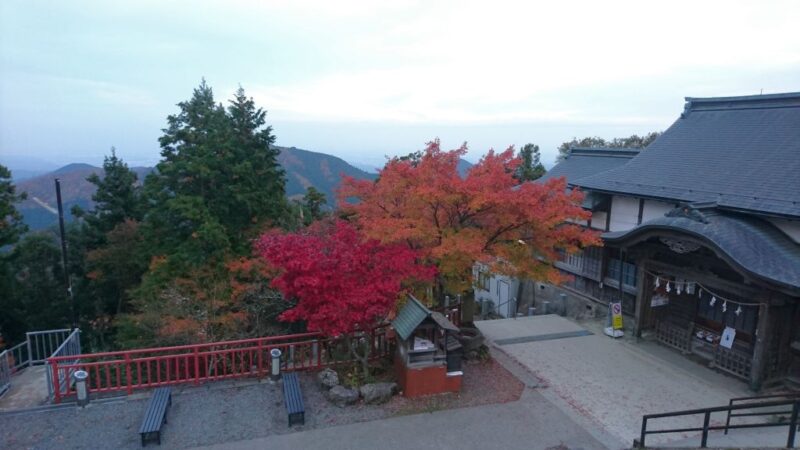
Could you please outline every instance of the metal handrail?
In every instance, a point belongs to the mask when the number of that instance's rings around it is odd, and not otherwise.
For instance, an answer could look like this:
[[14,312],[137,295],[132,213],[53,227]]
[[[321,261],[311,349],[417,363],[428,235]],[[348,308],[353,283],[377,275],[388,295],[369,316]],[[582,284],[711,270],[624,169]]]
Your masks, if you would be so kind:
[[[800,392],[788,392],[784,393],[757,396],[739,397],[730,399],[729,405],[732,405],[736,402],[745,402],[752,403],[753,400],[761,400],[775,398],[784,398],[788,399],[800,397]],[[757,413],[748,413],[734,414],[730,411],[728,411],[726,419],[726,426],[724,434],[728,434],[728,428],[730,423],[731,417],[745,417],[750,416],[773,415],[777,412],[772,411]]]
[[29,366],[46,363],[46,359],[50,356],[59,354],[68,344],[73,348],[77,348],[77,353],[80,353],[79,330],[61,329],[27,332],[26,340],[0,353],[0,394],[4,393],[10,389],[12,375]]
[[[718,430],[756,428],[782,426],[789,426],[787,448],[794,448],[795,436],[798,423],[798,413],[800,409],[800,399],[786,400],[722,406],[653,414],[643,416],[640,440],[634,440],[634,448],[645,448],[645,442],[647,434],[659,434],[678,433],[702,431],[701,448],[707,448],[708,431]],[[792,405],[792,410],[778,413],[791,413],[790,423],[766,423],[714,426],[710,426],[710,414],[717,412],[730,412],[736,410],[767,408]],[[704,422],[702,427],[696,428],[682,428],[651,430],[647,430],[648,420],[659,418],[704,414]],[[777,414],[772,411],[767,414]]]

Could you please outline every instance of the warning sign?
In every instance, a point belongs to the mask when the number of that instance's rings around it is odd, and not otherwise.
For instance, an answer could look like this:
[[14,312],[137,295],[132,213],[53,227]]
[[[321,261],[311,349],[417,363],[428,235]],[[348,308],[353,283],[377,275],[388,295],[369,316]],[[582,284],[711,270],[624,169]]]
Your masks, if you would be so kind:
[[623,327],[622,308],[621,303],[611,303],[612,321],[612,326],[614,330],[621,330]]

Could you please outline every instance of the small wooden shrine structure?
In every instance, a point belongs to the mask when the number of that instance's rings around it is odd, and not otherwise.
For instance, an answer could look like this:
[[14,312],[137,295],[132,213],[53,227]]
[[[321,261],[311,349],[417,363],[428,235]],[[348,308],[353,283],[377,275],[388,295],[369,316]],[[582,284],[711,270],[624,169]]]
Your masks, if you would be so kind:
[[450,392],[460,392],[462,378],[461,363],[463,350],[455,335],[460,330],[442,314],[429,309],[416,298],[410,295],[408,301],[392,323],[397,337],[397,352],[395,356],[395,367],[398,374],[398,381],[406,397],[415,397]]

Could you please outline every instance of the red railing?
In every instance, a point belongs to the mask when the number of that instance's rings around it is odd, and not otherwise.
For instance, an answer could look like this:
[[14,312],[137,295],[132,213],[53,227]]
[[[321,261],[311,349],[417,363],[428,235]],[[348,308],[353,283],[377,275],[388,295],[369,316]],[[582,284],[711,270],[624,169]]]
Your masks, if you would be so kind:
[[[76,394],[70,379],[73,373],[79,369],[88,372],[88,387],[90,392],[99,393],[126,391],[129,395],[135,390],[167,385],[190,383],[198,384],[209,381],[246,377],[260,377],[270,373],[272,368],[271,349],[280,349],[282,354],[280,361],[281,370],[290,371],[322,368],[351,361],[350,354],[341,341],[325,337],[318,333],[300,334],[201,344],[48,358],[49,369],[52,373],[54,400],[58,404],[64,397]],[[391,355],[393,338],[388,335],[386,326],[355,336],[371,347],[371,358],[378,358]]]

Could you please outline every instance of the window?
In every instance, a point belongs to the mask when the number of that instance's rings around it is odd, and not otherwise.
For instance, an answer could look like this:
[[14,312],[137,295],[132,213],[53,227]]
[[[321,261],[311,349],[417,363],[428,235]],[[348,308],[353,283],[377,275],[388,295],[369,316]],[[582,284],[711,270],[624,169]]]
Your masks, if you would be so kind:
[[559,251],[559,262],[558,266],[573,273],[587,277],[597,281],[600,281],[602,254],[602,249],[598,247],[589,247],[578,252],[570,254],[563,251]]
[[483,290],[490,291],[490,287],[491,275],[490,273],[483,271],[478,272],[478,287]]
[[636,266],[633,262],[626,259],[623,263],[620,259],[619,250],[615,249],[609,249],[609,256],[607,272],[606,276],[615,282],[620,281],[620,269],[622,272],[622,284],[631,287],[636,287],[636,277],[637,273]]

